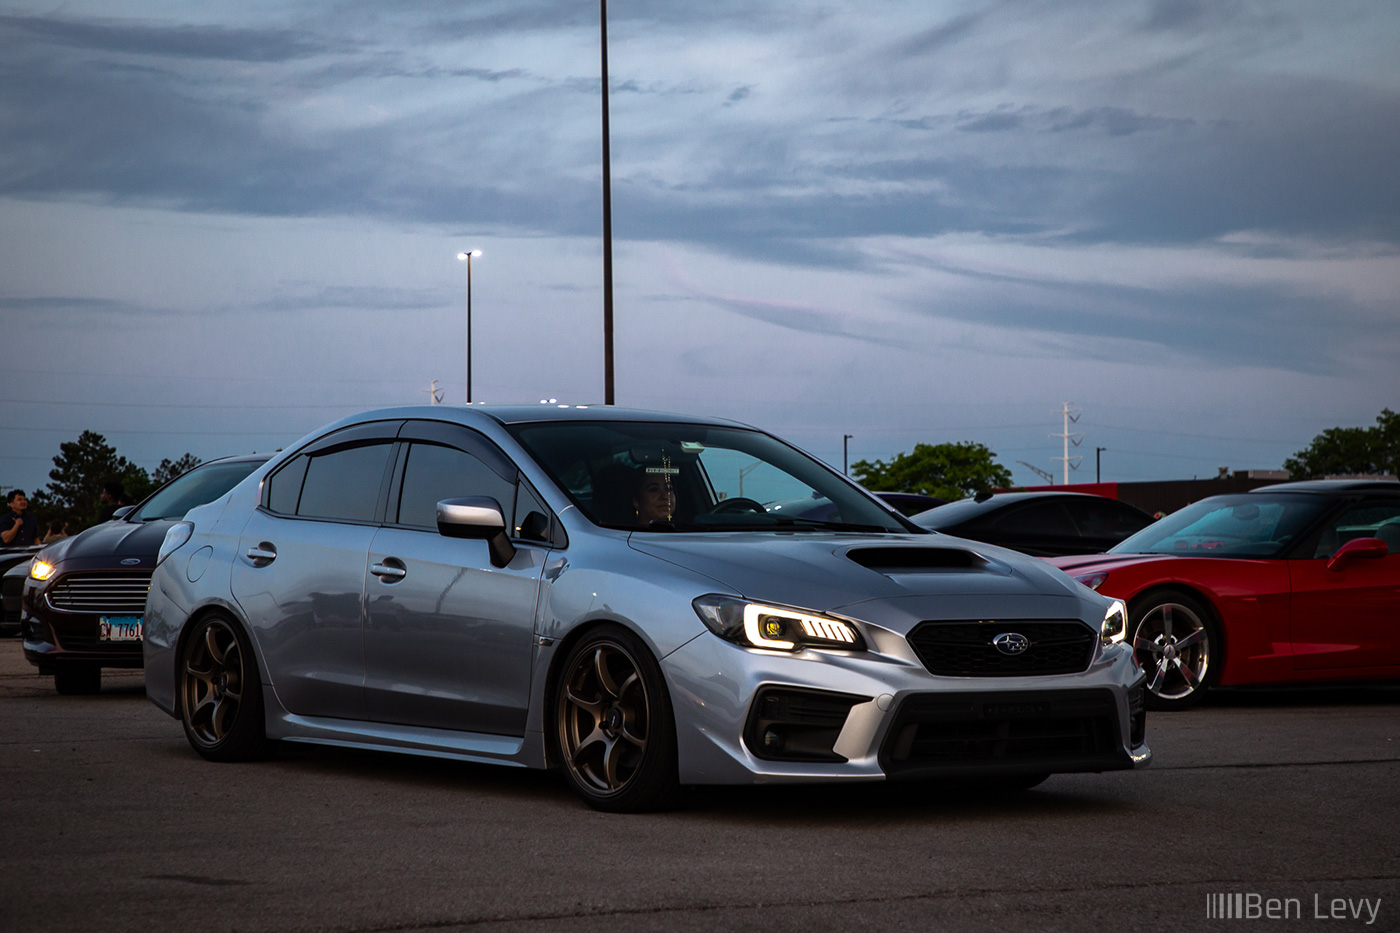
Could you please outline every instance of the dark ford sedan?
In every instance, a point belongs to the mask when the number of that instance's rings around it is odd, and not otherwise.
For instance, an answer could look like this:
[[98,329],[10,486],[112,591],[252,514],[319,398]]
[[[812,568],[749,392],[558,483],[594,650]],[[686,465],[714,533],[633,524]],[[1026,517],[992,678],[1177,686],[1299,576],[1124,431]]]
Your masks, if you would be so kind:
[[1104,552],[1154,521],[1147,513],[1128,504],[1101,496],[1081,493],[1043,491],[1014,493],[985,494],[940,506],[913,517],[914,522],[927,529],[966,539],[985,542],[1040,557]]
[[171,481],[122,516],[46,546],[32,560],[23,590],[21,627],[24,655],[43,674],[53,676],[57,692],[66,694],[97,693],[101,687],[101,668],[138,668],[142,666],[143,612],[157,553],[169,527],[191,508],[216,500],[269,458],[265,455],[250,455],[207,462]]

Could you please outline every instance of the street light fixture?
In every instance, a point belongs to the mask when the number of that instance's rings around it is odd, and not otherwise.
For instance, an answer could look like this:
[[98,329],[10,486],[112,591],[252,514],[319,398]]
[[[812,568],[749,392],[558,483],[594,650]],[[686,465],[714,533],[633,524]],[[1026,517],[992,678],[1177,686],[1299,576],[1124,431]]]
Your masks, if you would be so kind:
[[466,298],[466,337],[465,348],[466,370],[466,402],[469,406],[472,402],[471,361],[471,318],[472,296],[472,258],[481,255],[480,249],[460,252],[457,256],[457,260],[466,262],[465,294]]

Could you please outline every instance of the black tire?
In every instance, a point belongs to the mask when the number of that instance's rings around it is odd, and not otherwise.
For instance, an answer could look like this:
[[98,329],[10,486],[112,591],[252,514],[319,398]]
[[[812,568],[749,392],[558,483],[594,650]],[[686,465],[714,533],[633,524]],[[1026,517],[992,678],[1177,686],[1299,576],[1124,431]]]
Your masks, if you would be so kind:
[[100,693],[101,687],[101,665],[91,663],[69,662],[55,669],[54,684],[56,692],[62,695],[90,695]]
[[265,757],[271,746],[266,737],[261,684],[256,660],[247,637],[238,622],[222,614],[211,614],[195,623],[181,650],[178,675],[181,716],[185,733],[191,745],[201,756],[214,761],[246,761]]
[[1214,613],[1197,597],[1175,590],[1158,590],[1135,599],[1130,608],[1131,644],[1139,663],[1147,674],[1146,704],[1148,709],[1164,711],[1183,710],[1197,705],[1218,679],[1224,645]]
[[642,812],[671,808],[679,798],[675,726],[670,700],[660,668],[641,639],[620,625],[606,625],[589,632],[571,649],[561,667],[553,689],[555,747],[565,776],[575,791],[593,808],[613,812]]

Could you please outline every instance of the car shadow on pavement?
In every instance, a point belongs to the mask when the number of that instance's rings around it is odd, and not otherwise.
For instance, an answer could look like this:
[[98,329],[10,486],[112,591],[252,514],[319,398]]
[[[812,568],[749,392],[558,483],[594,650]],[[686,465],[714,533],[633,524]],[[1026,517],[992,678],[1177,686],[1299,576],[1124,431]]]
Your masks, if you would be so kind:
[[1217,688],[1208,694],[1203,705],[1218,707],[1261,707],[1276,708],[1330,706],[1383,706],[1400,704],[1400,685],[1394,684],[1332,685],[1292,685],[1285,687],[1257,687]]

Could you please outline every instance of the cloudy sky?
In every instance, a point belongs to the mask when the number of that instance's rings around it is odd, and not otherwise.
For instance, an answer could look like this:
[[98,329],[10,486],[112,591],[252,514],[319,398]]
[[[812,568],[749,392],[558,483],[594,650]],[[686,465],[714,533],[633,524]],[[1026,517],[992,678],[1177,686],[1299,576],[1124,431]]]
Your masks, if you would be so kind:
[[[1139,2],[716,0],[703,4],[613,0],[609,12],[618,404],[738,418],[773,430],[839,466],[847,433],[851,460],[889,457],[920,442],[983,441],[1023,484],[1039,481],[1019,460],[1059,475],[1061,407],[1079,409],[1084,461],[1072,480],[1093,480],[1096,446],[1106,481],[1213,476],[1218,468],[1273,468],[1331,425],[1368,425],[1400,395],[1400,5],[1372,0],[1143,0]],[[149,470],[163,458],[276,449],[330,419],[378,405],[426,402],[431,379],[456,403],[465,397],[464,248],[484,251],[473,264],[473,396],[481,402],[602,401],[600,118],[597,3],[584,0],[209,2],[201,0],[0,0],[0,485],[42,488],[59,444],[91,428]]]

